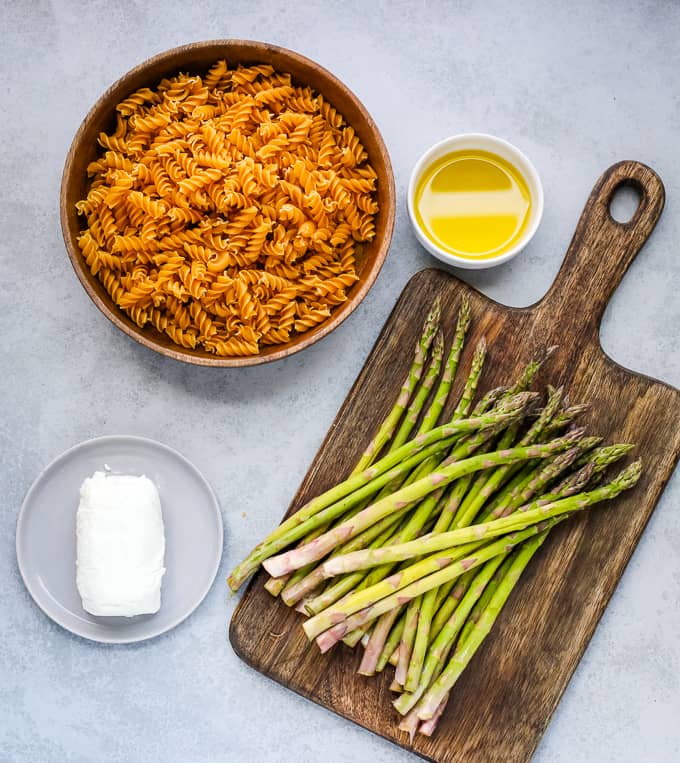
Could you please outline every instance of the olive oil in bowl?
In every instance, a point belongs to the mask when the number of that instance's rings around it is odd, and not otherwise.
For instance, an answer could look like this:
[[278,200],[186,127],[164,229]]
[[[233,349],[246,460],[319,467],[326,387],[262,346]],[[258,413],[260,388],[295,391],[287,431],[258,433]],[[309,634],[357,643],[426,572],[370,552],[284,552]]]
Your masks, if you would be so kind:
[[456,136],[439,144],[425,154],[414,171],[409,192],[409,211],[420,242],[440,259],[471,268],[489,267],[512,257],[524,246],[536,230],[542,211],[542,192],[539,179],[533,167],[522,154],[504,141],[484,135]]

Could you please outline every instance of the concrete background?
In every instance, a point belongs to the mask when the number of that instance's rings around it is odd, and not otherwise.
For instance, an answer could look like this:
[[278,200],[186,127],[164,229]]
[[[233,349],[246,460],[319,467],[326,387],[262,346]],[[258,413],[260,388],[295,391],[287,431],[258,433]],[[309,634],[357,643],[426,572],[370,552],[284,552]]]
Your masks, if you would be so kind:
[[[680,5],[670,2],[406,2],[125,2],[2,2],[0,185],[0,221],[3,376],[0,419],[0,761],[328,761],[408,761],[412,756],[280,688],[239,662],[226,641],[226,627],[236,600],[225,595],[224,574],[281,516],[403,286],[413,273],[434,263],[412,236],[405,209],[406,178],[417,157],[431,143],[454,132],[491,131],[516,143],[532,158],[542,175],[547,203],[542,227],[524,255],[504,268],[462,275],[490,296],[516,306],[539,299],[552,281],[590,188],[601,171],[618,159],[635,158],[650,164],[665,180],[668,201],[658,228],[613,298],[604,318],[601,337],[607,353],[629,367],[680,386],[680,143]],[[71,138],[90,105],[113,80],[151,54],[190,41],[223,37],[259,38],[296,49],[332,70],[358,94],[377,121],[392,155],[399,197],[394,242],[380,278],[360,309],[332,337],[283,363],[239,371],[199,369],[163,359],[122,335],[92,306],[70,269],[61,238],[57,209],[60,173]],[[115,648],[86,643],[54,626],[33,604],[20,581],[14,554],[15,519],[24,494],[41,468],[62,451],[82,440],[111,432],[150,436],[177,448],[200,467],[218,492],[224,515],[226,545],[219,580],[195,616],[164,637],[135,647]],[[536,754],[536,762],[680,760],[680,555],[678,551],[680,481],[674,476]]]

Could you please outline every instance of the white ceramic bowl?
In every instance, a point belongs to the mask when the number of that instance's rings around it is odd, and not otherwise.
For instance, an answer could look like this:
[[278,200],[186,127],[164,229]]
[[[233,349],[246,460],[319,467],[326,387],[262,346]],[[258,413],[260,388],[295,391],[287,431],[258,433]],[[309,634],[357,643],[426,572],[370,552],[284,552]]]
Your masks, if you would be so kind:
[[[534,166],[526,156],[516,147],[503,139],[483,133],[467,133],[449,137],[435,144],[420,157],[411,174],[408,189],[408,213],[418,241],[433,255],[445,263],[468,269],[481,269],[493,267],[506,262],[513,258],[524,248],[534,235],[542,218],[544,203],[542,184]],[[531,196],[531,205],[528,223],[521,237],[512,248],[496,256],[477,260],[460,257],[445,250],[435,244],[424,232],[415,214],[415,192],[422,175],[435,161],[448,154],[462,150],[478,150],[493,153],[506,160],[516,168],[525,180]]]

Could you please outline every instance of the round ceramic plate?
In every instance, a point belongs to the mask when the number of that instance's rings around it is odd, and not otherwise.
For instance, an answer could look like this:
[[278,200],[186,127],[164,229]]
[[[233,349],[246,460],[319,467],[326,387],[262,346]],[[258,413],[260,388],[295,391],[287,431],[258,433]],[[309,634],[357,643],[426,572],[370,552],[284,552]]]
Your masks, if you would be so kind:
[[[83,442],[62,454],[41,473],[28,492],[19,514],[16,542],[18,565],[25,584],[36,603],[52,620],[73,633],[92,640],[109,643],[130,643],[154,637],[167,631],[181,622],[195,610],[209,591],[217,572],[222,554],[223,530],[220,510],[212,489],[197,469],[177,451],[152,440],[131,436],[107,436]],[[84,610],[76,586],[76,513],[79,500],[79,488],[85,478],[108,467],[113,474],[147,475],[156,485],[160,495],[166,538],[165,573],[162,586],[161,608],[157,613],[129,618],[93,616]]]

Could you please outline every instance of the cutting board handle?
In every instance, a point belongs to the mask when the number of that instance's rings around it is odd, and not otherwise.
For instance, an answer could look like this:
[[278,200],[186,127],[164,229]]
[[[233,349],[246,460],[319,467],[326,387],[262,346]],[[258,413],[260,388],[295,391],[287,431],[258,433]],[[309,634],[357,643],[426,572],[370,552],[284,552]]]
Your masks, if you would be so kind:
[[[634,161],[622,161],[608,168],[599,178],[588,199],[557,277],[541,303],[541,307],[563,316],[576,316],[584,331],[589,331],[597,336],[602,315],[611,297],[631,263],[651,233],[663,209],[665,197],[664,185],[658,175],[644,164]],[[611,216],[610,205],[615,192],[622,186],[633,187],[640,195],[639,205],[630,220],[624,223],[618,222]]]

